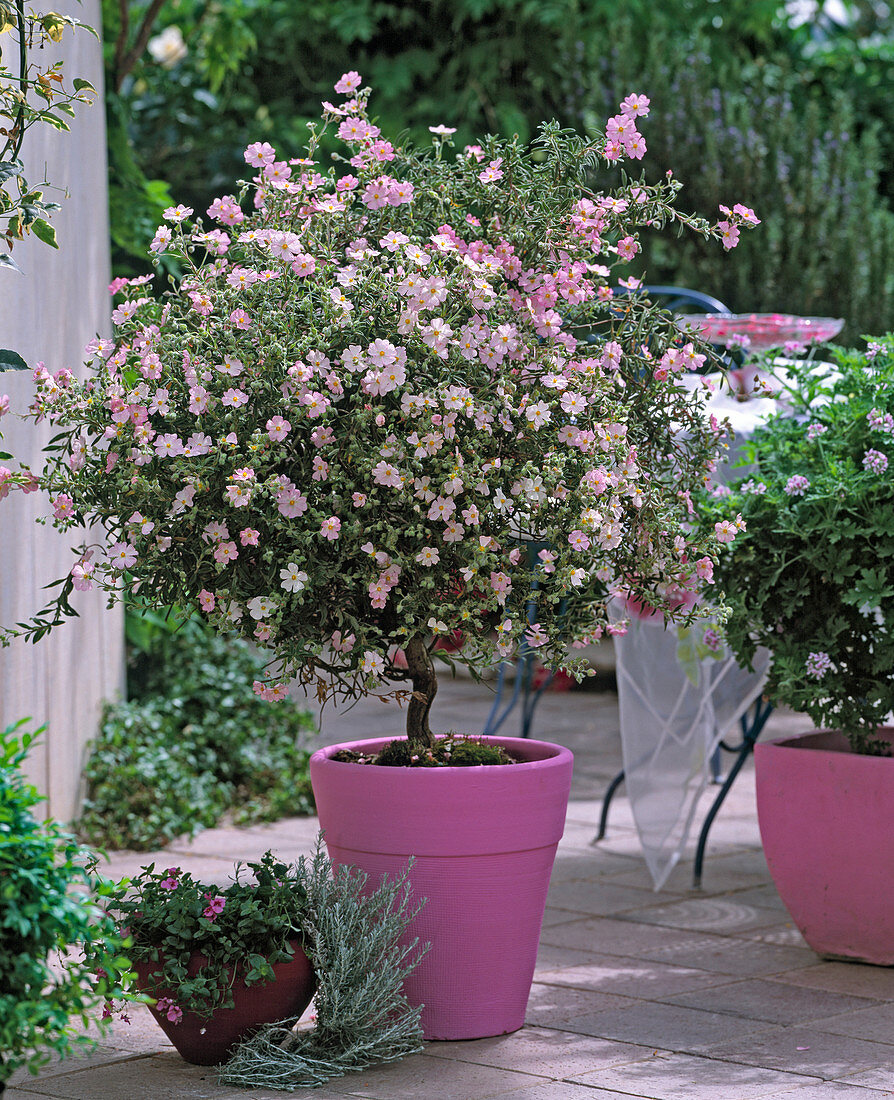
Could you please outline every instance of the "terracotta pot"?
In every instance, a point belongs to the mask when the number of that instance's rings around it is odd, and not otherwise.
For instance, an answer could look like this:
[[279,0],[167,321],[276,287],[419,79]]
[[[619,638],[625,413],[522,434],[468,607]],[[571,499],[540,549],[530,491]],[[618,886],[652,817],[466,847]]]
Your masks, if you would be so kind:
[[[150,1004],[149,1010],[172,1043],[185,1060],[195,1065],[214,1065],[226,1060],[232,1047],[258,1030],[262,1025],[301,1015],[312,998],[316,983],[310,962],[299,942],[291,941],[296,952],[291,959],[273,966],[275,980],[247,986],[238,973],[232,987],[234,1008],[216,1010],[211,1018],[204,1018],[191,1011],[184,1011],[180,1022],[175,1024]],[[138,962],[134,964],[139,988],[158,998],[168,996],[177,1004],[176,993],[153,990],[148,976],[160,969],[160,963]],[[196,952],[190,958],[188,973],[192,977],[210,961],[205,955]]]
[[[755,751],[758,818],[767,863],[782,900],[810,948],[825,957],[894,966],[894,892],[890,870],[894,867],[894,758],[856,755],[841,732],[818,731],[801,736],[757,744]],[[894,742],[894,729],[884,729],[880,735]]]
[[310,773],[322,829],[333,863],[357,866],[369,874],[372,886],[403,871],[410,856],[416,857],[410,877],[414,899],[428,899],[407,934],[433,946],[404,984],[410,1004],[425,1005],[421,1016],[425,1039],[469,1039],[508,1033],[522,1026],[531,985],[550,875],[558,842],[563,832],[573,761],[570,751],[558,745],[523,739],[493,737],[484,739],[504,747],[522,763],[511,766],[424,768],[378,767],[330,760],[338,749],[375,751],[394,738],[347,743],[322,749],[311,756]]

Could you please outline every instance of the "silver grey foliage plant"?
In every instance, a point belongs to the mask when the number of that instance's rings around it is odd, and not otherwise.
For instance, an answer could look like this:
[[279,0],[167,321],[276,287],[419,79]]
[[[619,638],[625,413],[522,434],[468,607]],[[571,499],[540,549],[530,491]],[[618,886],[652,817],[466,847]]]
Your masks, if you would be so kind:
[[318,986],[314,1001],[317,1022],[311,1030],[296,1030],[290,1021],[267,1025],[239,1047],[220,1072],[220,1083],[249,1088],[265,1087],[286,1092],[320,1086],[330,1079],[377,1064],[392,1062],[422,1049],[421,1006],[410,1006],[401,987],[429,947],[403,938],[409,924],[425,902],[413,901],[408,879],[410,867],[396,880],[383,879],[375,889],[368,890],[368,875],[353,868],[333,868],[319,844],[311,860],[302,857],[297,861],[307,889],[308,905],[304,947],[317,973]]

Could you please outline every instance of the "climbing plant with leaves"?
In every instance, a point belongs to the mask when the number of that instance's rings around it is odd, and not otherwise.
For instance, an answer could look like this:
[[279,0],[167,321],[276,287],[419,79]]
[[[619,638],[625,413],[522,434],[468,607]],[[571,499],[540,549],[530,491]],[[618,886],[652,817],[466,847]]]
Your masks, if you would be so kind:
[[[95,90],[88,80],[76,77],[67,86],[63,73],[63,61],[53,58],[51,47],[61,42],[67,29],[79,28],[96,35],[94,29],[74,17],[53,12],[42,13],[26,7],[24,0],[0,0],[0,267],[20,271],[19,266],[12,254],[16,243],[31,235],[53,248],[57,248],[56,232],[49,218],[60,204],[45,197],[48,190],[58,190],[44,177],[38,183],[28,179],[22,153],[26,132],[35,125],[45,124],[66,132],[78,104],[92,103]],[[27,365],[17,353],[0,348],[0,370],[25,369]]]

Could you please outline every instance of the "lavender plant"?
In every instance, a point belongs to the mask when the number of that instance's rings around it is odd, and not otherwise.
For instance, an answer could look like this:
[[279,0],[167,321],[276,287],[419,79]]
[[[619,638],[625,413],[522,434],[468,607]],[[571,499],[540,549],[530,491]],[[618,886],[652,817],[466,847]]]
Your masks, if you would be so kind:
[[414,940],[406,941],[406,929],[421,907],[411,905],[406,873],[394,879],[384,878],[370,893],[365,873],[343,866],[333,872],[319,844],[312,858],[299,863],[307,884],[308,902],[306,950],[317,975],[317,990],[314,997],[315,1025],[311,1030],[292,1031],[287,1022],[265,1026],[239,1046],[219,1073],[222,1084],[287,1091],[322,1085],[328,1080],[378,1064],[392,1062],[422,1049],[421,1006],[409,1006],[402,985],[429,947]]
[[[187,271],[181,285],[157,300],[140,292],[150,276],[117,283],[116,338],[93,341],[94,370],[87,382],[39,369],[32,417],[50,419],[58,430],[39,478],[61,530],[98,523],[106,537],[82,544],[54,602],[32,622],[6,632],[38,639],[71,612],[71,590],[98,585],[117,598],[153,605],[196,606],[220,630],[236,630],[269,648],[275,671],[256,691],[280,699],[291,676],[327,694],[356,695],[408,680],[407,735],[417,748],[434,744],[428,717],[437,686],[431,651],[439,638],[461,632],[466,641],[459,657],[475,670],[523,642],[538,649],[545,663],[583,676],[585,666],[569,652],[606,631],[605,599],[616,588],[679,617],[682,594],[699,589],[718,534],[693,530],[693,498],[718,454],[717,428],[704,417],[701,399],[676,383],[683,369],[703,364],[711,350],[681,336],[671,319],[638,295],[615,300],[619,267],[637,255],[639,229],[678,225],[733,247],[755,214],[738,204],[713,225],[675,210],[676,182],[631,183],[595,194],[583,182],[593,164],[641,158],[646,148],[636,123],[649,112],[645,96],[629,95],[599,138],[589,141],[547,123],[530,147],[490,137],[451,156],[449,127],[433,125],[431,148],[394,147],[371,120],[360,76],[349,72],[335,86],[347,100],[324,104],[323,124],[312,126],[307,156],[287,161],[262,142],[245,150],[256,177],[209,207],[210,229],[183,206],[170,209],[151,246],[155,256],[173,254]],[[325,173],[314,161],[323,136],[333,129],[347,149]],[[524,550],[531,538],[547,544],[532,569]],[[6,474],[7,486],[32,475]]]

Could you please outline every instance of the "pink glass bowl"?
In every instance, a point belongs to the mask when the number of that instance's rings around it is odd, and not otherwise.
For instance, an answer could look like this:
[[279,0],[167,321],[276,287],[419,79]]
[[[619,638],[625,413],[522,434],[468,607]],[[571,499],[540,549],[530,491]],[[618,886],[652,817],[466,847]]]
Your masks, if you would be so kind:
[[828,341],[840,332],[844,324],[844,319],[823,317],[807,317],[779,314],[737,314],[715,313],[682,315],[678,319],[681,325],[686,324],[699,330],[703,338],[713,343],[757,349],[776,347],[790,341],[804,344]]

